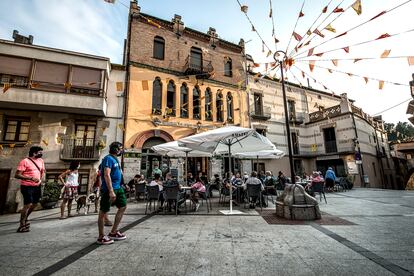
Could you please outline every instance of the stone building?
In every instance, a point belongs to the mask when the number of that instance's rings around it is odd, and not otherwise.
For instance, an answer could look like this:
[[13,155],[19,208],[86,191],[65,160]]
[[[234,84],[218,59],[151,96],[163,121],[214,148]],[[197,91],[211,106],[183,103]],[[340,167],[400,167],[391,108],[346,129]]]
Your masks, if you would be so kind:
[[[297,175],[309,174],[316,170],[325,172],[329,166],[333,167],[338,176],[355,175],[355,186],[389,188],[394,187],[395,175],[390,155],[386,133],[381,118],[373,118],[354,105],[353,101],[349,100],[345,94],[340,96],[324,92],[307,87],[301,87],[295,84],[287,83],[286,88],[287,100],[294,161],[294,170]],[[259,170],[272,170],[276,175],[279,170],[289,175],[288,151],[281,83],[267,78],[259,78],[250,72],[249,77],[249,97],[251,126],[261,133],[265,135],[281,150],[286,151],[286,156],[279,160],[273,160],[259,161]],[[246,167],[252,167],[247,161],[243,161]],[[253,164],[256,170],[257,165]]]
[[51,48],[4,40],[0,40],[0,87],[4,88],[0,96],[0,211],[12,211],[15,207],[15,198],[20,186],[18,181],[14,176],[18,162],[28,154],[29,148],[33,145],[39,145],[44,148],[44,158],[47,172],[46,179],[53,180],[69,166],[70,161],[77,160],[81,161],[80,178],[80,193],[87,193],[89,185],[93,184],[97,166],[102,155],[108,153],[106,144],[114,140],[122,140],[122,115],[124,103],[123,98],[125,71],[123,66],[111,65],[108,58]]
[[[124,159],[127,179],[140,171],[149,177],[154,166],[176,168],[177,177],[182,178],[181,160],[171,160],[169,164],[161,157],[152,153],[150,147],[154,145],[175,140],[202,131],[228,125],[248,127],[247,98],[244,88],[245,76],[242,66],[244,59],[244,43],[234,44],[219,38],[215,30],[211,27],[206,34],[186,27],[178,14],[170,22],[140,12],[140,7],[132,0],[130,14],[126,56],[129,82],[127,95],[125,144],[127,153]],[[194,173],[198,171],[210,172],[208,158],[190,158],[189,169]],[[215,168],[219,166],[217,161]]]

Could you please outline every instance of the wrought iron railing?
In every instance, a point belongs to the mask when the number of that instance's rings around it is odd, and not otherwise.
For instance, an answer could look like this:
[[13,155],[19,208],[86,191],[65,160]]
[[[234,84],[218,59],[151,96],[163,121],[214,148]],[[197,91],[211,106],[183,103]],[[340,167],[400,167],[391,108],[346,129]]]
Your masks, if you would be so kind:
[[251,105],[250,108],[250,116],[255,119],[267,120],[271,118],[271,108],[269,107],[258,108],[253,105]]
[[214,69],[210,60],[201,59],[198,57],[188,55],[185,61],[184,71],[188,74],[190,75],[194,74],[198,74],[198,78],[209,78],[214,70]]
[[309,120],[310,122],[314,122],[322,120],[326,118],[331,118],[337,116],[341,114],[341,109],[340,105],[336,105],[319,111],[314,112],[309,114]]
[[102,142],[93,138],[82,138],[63,137],[61,140],[62,147],[60,159],[65,160],[99,160],[100,150],[103,147]]

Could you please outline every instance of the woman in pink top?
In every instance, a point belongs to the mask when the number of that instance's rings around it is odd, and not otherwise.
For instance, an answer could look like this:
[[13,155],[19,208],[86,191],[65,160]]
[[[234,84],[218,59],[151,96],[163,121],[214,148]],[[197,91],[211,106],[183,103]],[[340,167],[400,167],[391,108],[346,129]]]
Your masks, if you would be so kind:
[[206,191],[206,189],[203,183],[199,177],[197,175],[195,183],[191,186],[191,188],[192,192],[191,197],[192,202],[195,204],[195,211],[198,211],[199,207],[200,203],[199,205],[198,198],[200,197],[200,193],[205,193]]
[[64,214],[66,203],[68,207],[68,217],[72,216],[70,215],[71,211],[72,203],[73,199],[77,196],[78,192],[79,184],[78,180],[79,176],[78,170],[80,166],[80,165],[79,161],[72,161],[68,170],[61,174],[59,177],[60,182],[64,185],[63,200],[62,204],[61,205],[61,214],[60,219],[65,219]]

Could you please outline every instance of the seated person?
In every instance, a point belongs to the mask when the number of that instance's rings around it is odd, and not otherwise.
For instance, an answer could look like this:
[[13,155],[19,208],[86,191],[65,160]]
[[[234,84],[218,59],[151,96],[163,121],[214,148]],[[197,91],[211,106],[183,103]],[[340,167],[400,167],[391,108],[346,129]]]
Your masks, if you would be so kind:
[[138,181],[141,176],[138,174],[136,174],[133,179],[130,180],[127,185],[128,185],[129,188],[131,193],[133,193],[131,194],[135,193],[135,184],[138,184]]
[[284,190],[287,182],[288,182],[286,177],[281,170],[280,172],[279,170],[278,177],[278,184],[277,189],[282,190]]
[[192,193],[190,198],[192,202],[193,202],[195,206],[194,211],[198,211],[200,205],[198,199],[199,198],[201,193],[205,193],[206,191],[205,187],[203,183],[199,177],[196,177],[196,181],[195,182],[191,187],[191,191]]
[[[176,179],[172,178],[172,174],[170,172],[166,174],[166,178],[163,184],[163,187],[177,187],[179,192],[178,193],[178,203],[177,201],[178,206],[179,208],[181,204],[185,202],[186,198],[185,197],[185,192],[182,191],[181,187]],[[171,211],[172,206],[174,202],[174,200],[170,200],[168,201],[169,211]]]
[[270,171],[266,171],[266,176],[264,182],[265,189],[263,193],[266,195],[268,194],[271,195],[277,195],[276,188],[276,180],[273,176]]
[[219,191],[220,191],[220,178],[218,174],[214,174],[213,179],[212,177],[211,182],[209,188],[209,196],[212,197],[213,193],[212,195],[212,190],[215,189]]
[[190,187],[195,181],[194,178],[191,172],[188,172],[187,177],[187,183]]
[[237,201],[239,202],[239,203],[244,201],[244,189],[238,189],[241,188],[244,183],[243,179],[241,178],[240,173],[237,172],[235,176],[232,181],[233,189],[235,190],[236,194]]
[[150,182],[149,186],[157,186],[159,187],[160,195],[159,193],[160,209],[162,209],[163,208],[164,200],[165,202],[164,197],[162,192],[163,190],[163,184],[161,180],[160,181],[161,177],[160,174],[156,173],[154,175],[154,179]]
[[313,181],[305,186],[305,191],[310,195],[314,197],[315,195],[315,194],[312,188],[313,184],[317,182],[324,182],[323,176],[322,178],[320,174],[320,173],[316,171],[314,171],[311,178],[312,180]]
[[[251,174],[251,175],[243,185],[243,187],[246,191],[247,189],[247,185],[260,185],[263,192],[264,188],[264,187],[262,183],[257,177],[257,172],[253,171]],[[255,208],[256,200],[257,202],[257,197],[251,197],[250,208],[253,209]],[[262,193],[261,199],[263,207],[267,207],[267,206],[264,200],[263,194]]]

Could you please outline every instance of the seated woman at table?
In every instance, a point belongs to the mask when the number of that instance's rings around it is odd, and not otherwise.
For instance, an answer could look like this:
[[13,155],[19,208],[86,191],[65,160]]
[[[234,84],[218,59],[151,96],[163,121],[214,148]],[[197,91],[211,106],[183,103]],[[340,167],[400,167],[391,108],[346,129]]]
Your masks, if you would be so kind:
[[163,190],[163,182],[160,180],[161,176],[159,173],[155,173],[154,175],[154,179],[149,183],[149,186],[158,186],[159,188],[160,193],[159,195],[160,207],[158,208],[162,209],[163,208],[164,200],[165,202],[164,197],[162,192]]
[[309,195],[314,196],[315,196],[314,191],[313,193],[312,185],[317,182],[324,182],[324,180],[322,176],[321,176],[319,172],[315,171],[314,171],[311,178],[312,180],[312,182],[311,182],[305,186],[305,190]]
[[[178,204],[178,207],[185,202],[186,198],[185,195],[185,191],[182,191],[182,189],[177,180],[173,178],[171,173],[170,172],[166,174],[166,178],[163,185],[165,187],[177,187],[179,192]],[[169,211],[171,211],[172,205],[174,203],[173,200],[171,200],[167,203],[169,203]]]
[[[262,183],[258,178],[257,172],[253,171],[251,174],[251,175],[243,185],[243,187],[246,191],[247,189],[247,185],[260,185],[263,192],[264,188],[264,187]],[[255,208],[255,205],[258,198],[256,197],[251,197],[250,208],[253,209]],[[263,205],[263,207],[267,207],[267,206],[264,200],[263,194],[261,194],[261,201]]]
[[276,190],[276,180],[272,174],[271,171],[266,171],[266,176],[264,182],[265,189],[263,193],[266,195],[268,194],[271,195],[277,195]]
[[238,171],[232,181],[232,185],[235,186],[239,186],[243,184],[243,181],[241,177],[239,172]]
[[221,181],[219,176],[218,174],[214,174],[213,178],[211,180],[209,188],[209,196],[212,197],[213,195],[212,190],[215,189],[219,191],[220,191],[220,181]]
[[194,211],[197,212],[199,208],[200,205],[199,202],[200,193],[205,193],[206,191],[205,185],[203,183],[199,177],[196,177],[195,183],[191,186],[191,196],[190,198],[191,200],[194,204]]

